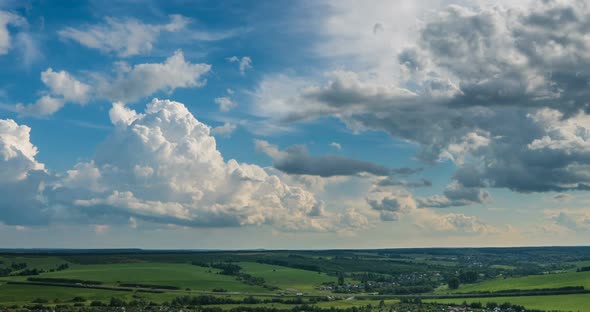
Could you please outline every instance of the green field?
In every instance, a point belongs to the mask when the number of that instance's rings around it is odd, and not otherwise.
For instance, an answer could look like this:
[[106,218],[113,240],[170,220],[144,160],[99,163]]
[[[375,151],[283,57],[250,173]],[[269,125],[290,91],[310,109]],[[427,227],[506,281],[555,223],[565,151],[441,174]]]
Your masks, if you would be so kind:
[[[590,272],[568,272],[564,273],[540,275],[535,275],[513,278],[500,278],[482,282],[481,283],[461,285],[455,292],[463,293],[483,291],[494,291],[516,289],[520,289],[524,290],[529,289],[556,288],[570,286],[583,286],[587,289],[590,289]],[[448,289],[441,289],[441,291],[445,291]]]
[[276,286],[287,292],[296,292],[309,293],[318,292],[315,288],[326,282],[337,282],[337,277],[329,276],[324,273],[320,273],[298,269],[290,268],[279,266],[255,263],[243,262],[239,264],[243,267],[243,271],[254,276],[264,278],[269,285]]
[[549,311],[588,311],[588,307],[590,307],[590,294],[577,294],[573,295],[559,295],[537,296],[509,297],[472,298],[437,299],[427,300],[424,301],[448,304],[460,304],[465,301],[469,303],[474,302],[480,302],[484,304],[488,302],[493,302],[500,303],[509,302],[513,304],[518,304],[530,309],[539,309]]
[[11,263],[27,263],[29,267],[48,270],[49,269],[55,268],[61,264],[67,263],[70,264],[69,262],[63,259],[57,257],[47,256],[30,256],[26,257],[20,256],[0,256],[0,262],[1,260],[0,268],[10,266]]
[[[112,296],[126,300],[132,299],[133,293],[128,292],[79,288],[61,287],[50,287],[31,285],[18,285],[0,284],[0,301],[3,305],[8,306],[14,304],[24,304],[31,303],[32,300],[39,298],[45,299],[52,303],[65,303],[77,296],[83,297],[89,301],[98,300],[108,302]],[[155,301],[162,301],[171,299],[173,296],[166,294],[141,294]]]
[[[41,274],[39,277],[76,279],[99,281],[104,283],[104,285],[116,285],[119,283],[133,283],[174,286],[184,289],[188,288],[192,290],[205,291],[210,291],[216,288],[222,288],[234,292],[243,292],[260,293],[269,292],[269,290],[262,287],[247,285],[239,281],[234,277],[225,275],[217,274],[217,271],[193,265],[185,264],[153,263],[128,263],[126,264],[92,265],[72,265],[70,269],[62,271]],[[0,279],[9,280],[26,280],[26,277],[11,277]]]

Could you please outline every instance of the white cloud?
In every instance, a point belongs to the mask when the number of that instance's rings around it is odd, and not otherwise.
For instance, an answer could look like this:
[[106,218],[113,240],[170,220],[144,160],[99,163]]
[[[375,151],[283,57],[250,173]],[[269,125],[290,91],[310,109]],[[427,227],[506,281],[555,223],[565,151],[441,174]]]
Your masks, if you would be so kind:
[[214,135],[218,135],[226,137],[229,137],[235,131],[237,127],[236,125],[229,122],[227,122],[220,126],[212,128],[211,133]]
[[8,12],[0,10],[0,55],[7,54],[12,47],[12,40],[10,32],[7,26],[21,26],[27,23],[25,19],[18,15]]
[[590,231],[590,209],[550,209],[545,211],[545,218],[550,222],[546,225],[550,227],[557,227],[563,230],[572,231]]
[[91,87],[87,84],[81,82],[65,71],[56,72],[49,68],[41,73],[41,79],[48,88],[47,94],[42,96],[34,103],[27,105],[17,104],[16,109],[20,115],[25,116],[45,117],[53,114],[60,110],[67,103],[72,103],[85,104],[89,99],[91,95]]
[[0,222],[11,225],[20,225],[43,224],[47,223],[48,213],[45,209],[44,199],[42,193],[45,186],[45,181],[49,181],[44,165],[35,159],[38,152],[37,147],[30,142],[30,133],[31,129],[27,126],[21,125],[10,119],[4,120],[0,119]]
[[29,171],[34,170],[44,170],[44,165],[36,161],[35,157],[38,152],[37,148],[30,141],[30,127],[19,125],[12,119],[4,120],[0,119],[0,169],[0,181],[4,182],[11,181],[22,180],[26,178]]
[[25,116],[45,117],[53,114],[60,110],[66,103],[74,103],[82,105],[92,100],[107,100],[116,102],[120,105],[135,101],[160,91],[171,93],[176,89],[181,88],[200,87],[207,82],[201,77],[210,71],[211,66],[207,64],[194,64],[186,61],[181,51],[177,51],[162,63],[148,63],[138,64],[131,67],[126,64],[119,63],[119,71],[115,77],[108,77],[98,73],[90,73],[87,81],[83,82],[64,70],[58,71],[49,68],[41,73],[41,79],[48,88],[44,95],[34,103],[27,105],[17,104],[16,111]]
[[214,99],[214,101],[218,106],[219,104],[219,110],[225,112],[229,111],[237,106],[237,105],[238,104],[229,97],[225,96],[223,97],[219,97]]
[[26,105],[20,104],[20,103],[16,105],[16,111],[22,116],[26,116],[43,117],[51,115],[60,110],[65,104],[63,99],[55,98],[49,95],[45,95],[40,98],[34,103]]
[[205,84],[205,81],[200,78],[212,68],[207,64],[194,64],[186,61],[181,51],[177,51],[162,63],[152,63],[138,64],[128,68],[123,67],[115,78],[101,77],[99,85],[97,88],[97,96],[114,101],[128,102],[132,102],[152,94],[158,91],[163,91],[172,92],[176,89],[180,88],[199,87]]
[[50,87],[50,94],[62,96],[65,101],[83,104],[87,102],[90,96],[91,88],[88,84],[83,83],[71,76],[68,72],[64,71],[55,72],[52,68],[49,68],[41,73],[41,79],[45,85]]
[[338,150],[341,150],[342,148],[341,144],[336,142],[331,142],[329,145],[334,148]]
[[114,53],[121,57],[127,57],[140,54],[144,54],[151,51],[154,44],[162,32],[174,32],[182,30],[188,25],[190,20],[180,15],[171,15],[169,23],[163,24],[146,24],[135,19],[120,19],[107,17],[103,24],[89,25],[79,29],[71,27],[66,28],[58,32],[61,38],[75,41],[84,46],[95,49],[105,53]]
[[[284,230],[336,231],[342,227],[358,225],[345,217],[347,213],[326,212],[312,193],[302,188],[285,184],[280,177],[268,174],[263,168],[255,165],[241,164],[234,160],[225,161],[217,149],[215,140],[210,134],[210,128],[196,120],[182,103],[154,99],[147,107],[144,113],[138,114],[118,104],[114,104],[110,117],[117,126],[110,138],[100,146],[93,162],[80,164],[69,173],[67,188],[73,190],[74,204],[83,212],[94,214],[100,211],[112,211],[113,215],[126,215],[126,220],[130,217],[147,221],[185,226],[224,226],[271,225]],[[346,221],[348,225],[338,225],[339,220]]]
[[250,69],[252,69],[252,61],[250,57],[248,56],[239,57],[237,56],[233,56],[229,58],[228,57],[228,61],[232,63],[237,63],[239,64],[239,68],[240,74],[245,75],[246,71]]

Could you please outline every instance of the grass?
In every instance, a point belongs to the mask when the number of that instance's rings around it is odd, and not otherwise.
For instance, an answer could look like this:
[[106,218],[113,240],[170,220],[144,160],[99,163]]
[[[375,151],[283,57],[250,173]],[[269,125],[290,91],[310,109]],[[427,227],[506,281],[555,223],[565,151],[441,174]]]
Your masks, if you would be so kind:
[[66,302],[77,296],[83,297],[90,301],[97,300],[108,301],[111,297],[115,297],[127,300],[131,298],[132,294],[131,292],[125,292],[76,288],[76,289],[64,287],[50,287],[30,285],[16,285],[2,284],[0,287],[0,303],[5,306],[9,306],[13,304],[26,304],[37,298],[47,299],[50,303],[54,303],[54,300],[57,299],[61,302]]
[[480,302],[484,304],[488,302],[492,302],[501,303],[508,302],[515,304],[521,305],[529,309],[538,309],[550,311],[586,311],[590,310],[590,294],[576,294],[572,295],[560,295],[538,296],[506,297],[474,298],[467,298],[439,299],[423,300],[427,302],[433,302],[445,304],[453,303],[460,304],[465,301],[469,303],[474,302]]
[[[190,288],[191,290],[210,291],[215,288],[223,288],[229,291],[238,292],[265,293],[270,291],[262,287],[247,285],[235,279],[235,277],[217,274],[215,270],[211,271],[202,267],[186,264],[154,263],[144,263],[111,264],[105,265],[72,265],[70,269],[62,271],[42,274],[38,277],[63,278],[89,280],[100,281],[107,285],[116,285],[118,282],[123,283],[133,283],[175,286],[183,289]],[[20,280],[26,280],[26,277],[12,277],[3,279]]]
[[48,270],[53,269],[62,264],[67,263],[71,265],[68,261],[57,257],[45,256],[31,256],[27,257],[17,256],[0,256],[0,261],[3,262],[0,267],[9,267],[13,263],[27,263],[29,269],[35,268],[40,269]]
[[[481,283],[461,285],[458,290],[452,291],[462,293],[482,291],[494,291],[514,289],[520,289],[524,290],[529,289],[556,288],[570,286],[583,286],[587,289],[590,289],[590,272],[567,272],[563,273],[542,275],[535,275],[513,278],[500,278],[482,282]],[[441,290],[448,290],[445,288],[441,288]]]
[[248,262],[241,262],[239,265],[243,267],[243,272],[250,274],[256,277],[263,277],[268,285],[276,286],[287,292],[315,293],[320,292],[314,288],[325,282],[336,282],[337,278],[324,273],[320,273],[304,270],[272,265],[263,264]]

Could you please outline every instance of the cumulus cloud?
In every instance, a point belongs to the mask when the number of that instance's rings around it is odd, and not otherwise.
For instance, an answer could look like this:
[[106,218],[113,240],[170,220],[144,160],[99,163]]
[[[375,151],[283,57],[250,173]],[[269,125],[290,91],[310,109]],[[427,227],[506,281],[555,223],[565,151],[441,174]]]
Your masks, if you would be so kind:
[[131,102],[135,101],[159,91],[163,91],[172,92],[176,89],[180,88],[199,87],[205,84],[205,81],[201,79],[203,75],[210,71],[211,66],[207,64],[194,64],[186,61],[182,51],[176,51],[173,55],[168,58],[162,63],[147,63],[134,65],[133,67],[121,66],[117,76],[113,78],[101,77],[97,92],[98,96],[114,101]]
[[227,96],[223,96],[225,97],[219,97],[214,99],[214,101],[218,106],[219,104],[219,110],[225,112],[229,111],[237,106],[237,103]]
[[424,208],[419,209],[420,201],[415,199],[412,194],[403,188],[395,187],[387,188],[375,188],[367,195],[366,200],[371,209],[379,213],[380,219],[384,221],[410,222],[416,226],[427,232],[459,234],[472,234],[485,235],[499,233],[497,228],[484,222],[475,216],[469,216],[464,214],[450,213],[441,213],[432,209]]
[[489,193],[481,188],[473,187],[466,187],[454,181],[446,188],[442,195],[436,195],[425,198],[420,198],[418,201],[420,207],[439,208],[444,208],[456,206],[462,206],[479,203],[486,203],[491,201],[491,197]]
[[232,63],[237,63],[239,64],[239,68],[240,74],[245,75],[246,71],[250,69],[252,69],[252,61],[250,57],[248,56],[239,57],[237,56],[233,56],[228,58],[228,61]]
[[[94,161],[69,172],[70,176],[80,170],[92,168],[94,173],[81,175],[95,178],[97,182],[91,183],[86,179],[76,187],[85,188],[95,184],[93,196],[75,199],[75,205],[90,210],[106,207],[135,218],[187,226],[233,226],[270,224],[290,230],[304,229],[325,231],[335,229],[337,220],[342,217],[335,213],[326,213],[321,202],[315,199],[313,194],[301,188],[287,185],[279,177],[269,174],[262,168],[255,165],[241,164],[234,160],[224,161],[216,146],[215,140],[210,134],[210,128],[196,120],[182,103],[154,99],[147,107],[144,113],[138,114],[125,107],[114,105],[110,116],[117,126],[116,130],[100,148]],[[95,193],[101,187],[105,188],[101,193]]]
[[329,145],[334,148],[338,150],[341,150],[342,148],[341,144],[340,144],[336,142],[331,142]]
[[51,115],[60,110],[65,104],[63,99],[55,98],[48,95],[43,96],[33,103],[26,105],[19,103],[16,106],[16,111],[22,116],[28,116],[43,117]]
[[154,44],[162,32],[175,32],[184,29],[188,24],[190,20],[180,15],[171,15],[169,23],[163,24],[147,24],[135,19],[121,19],[106,17],[103,24],[89,25],[79,28],[68,27],[58,32],[60,37],[67,40],[73,40],[86,47],[98,50],[105,53],[114,53],[121,57],[127,57],[146,53],[152,50]]
[[389,175],[395,172],[406,172],[412,169],[391,169],[371,162],[352,159],[339,156],[320,156],[316,157],[311,155],[304,146],[298,145],[290,147],[285,150],[281,150],[275,145],[269,143],[263,140],[255,140],[256,148],[272,158],[274,167],[277,169],[289,174],[296,174],[315,175],[323,177],[360,175],[358,174],[367,173],[379,176],[384,176]]
[[16,110],[20,115],[27,116],[45,117],[54,114],[68,103],[74,103],[83,105],[92,100],[107,100],[116,102],[120,104],[136,101],[160,91],[164,91],[170,93],[179,88],[201,87],[207,82],[201,77],[210,71],[211,66],[207,64],[194,64],[186,61],[181,51],[177,51],[162,63],[146,63],[130,66],[125,63],[119,63],[117,75],[113,77],[108,77],[98,73],[91,73],[84,82],[64,70],[58,71],[49,68],[41,73],[41,79],[48,89],[43,91],[43,96],[30,105],[17,104]]
[[16,109],[19,114],[25,116],[31,116],[42,117],[51,115],[58,111],[67,103],[72,103],[85,104],[89,99],[91,95],[91,88],[88,84],[81,82],[65,71],[54,72],[51,67],[41,73],[41,81],[47,86],[49,90],[45,91],[46,94],[41,97],[34,103],[27,105],[17,104]]
[[44,200],[42,195],[44,184],[48,179],[44,165],[35,159],[38,152],[37,147],[30,142],[30,127],[19,125],[12,119],[0,120],[0,219],[3,223],[12,225],[35,224],[43,224],[47,222],[48,214],[44,209]]
[[211,134],[216,135],[227,137],[231,136],[231,134],[235,131],[237,127],[236,125],[229,122],[227,122],[222,125],[211,129]]
[[[270,75],[260,83],[254,95],[253,113],[280,124],[329,117],[339,118],[353,131],[376,130],[383,131],[398,139],[415,143],[419,146],[418,158],[427,163],[450,161],[458,168],[452,179],[466,198],[467,202],[446,194],[429,200],[427,206],[444,206],[486,201],[487,193],[480,188],[490,187],[505,188],[520,192],[535,192],[581,190],[589,189],[590,166],[585,129],[589,78],[584,69],[590,67],[590,44],[585,35],[590,24],[590,8],[581,1],[545,1],[530,7],[505,8],[501,6],[464,7],[452,5],[435,14],[427,15],[417,31],[416,39],[406,38],[396,47],[407,46],[399,51],[392,50],[389,43],[380,45],[375,49],[382,57],[355,45],[347,45],[345,53],[362,64],[377,61],[364,67],[371,71],[340,70],[328,73],[327,78],[315,83],[305,82],[305,78],[279,75]],[[397,52],[397,65],[382,60]],[[388,29],[384,26],[374,35],[368,35],[375,38]],[[382,26],[387,24],[385,19],[379,18]]]
[[586,209],[557,209],[553,210],[545,210],[545,216],[551,226],[555,226],[571,231],[586,231],[590,230],[590,210]]

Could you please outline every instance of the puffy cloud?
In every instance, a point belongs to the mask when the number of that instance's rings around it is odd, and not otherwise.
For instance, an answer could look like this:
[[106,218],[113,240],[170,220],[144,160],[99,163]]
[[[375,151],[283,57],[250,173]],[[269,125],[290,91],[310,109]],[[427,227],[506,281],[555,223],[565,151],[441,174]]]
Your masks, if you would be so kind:
[[478,203],[486,203],[492,200],[489,193],[481,188],[473,187],[465,187],[454,180],[445,190],[442,195],[436,195],[426,198],[422,198],[418,200],[419,206],[433,208],[445,208],[455,206],[463,206]]
[[[304,77],[270,76],[260,83],[254,95],[253,113],[280,124],[326,117],[339,117],[352,131],[375,130],[385,131],[393,137],[415,143],[420,147],[419,158],[429,163],[450,159],[458,168],[452,179],[469,202],[485,202],[486,194],[481,188],[489,187],[506,188],[521,192],[567,191],[589,189],[590,163],[586,150],[585,118],[590,77],[583,72],[590,66],[590,43],[586,35],[590,22],[590,8],[582,1],[545,1],[533,6],[506,9],[501,6],[462,7],[454,5],[424,18],[424,22],[417,30],[417,41],[402,37],[395,47],[407,46],[400,51],[392,50],[391,41],[371,44],[369,40],[379,41],[378,36],[388,32],[387,22],[380,22],[379,31],[364,39],[374,52],[367,51],[365,46],[353,44],[331,54],[343,53],[358,61],[349,67],[364,64],[367,71],[342,70],[329,73],[326,80],[318,83],[306,83]],[[335,9],[335,16],[326,27],[329,35],[343,36],[326,40],[326,44],[350,39],[336,29],[347,25],[335,23],[345,14]],[[467,202],[445,194],[427,203],[433,206],[455,205]],[[396,52],[398,65],[386,60]],[[363,30],[369,32],[374,23]]]
[[223,97],[219,97],[214,99],[214,101],[218,106],[219,104],[219,110],[225,112],[229,111],[237,106],[237,105],[238,104],[229,97],[225,96]]
[[240,74],[245,75],[245,74],[248,69],[252,69],[252,61],[250,57],[248,56],[239,57],[237,56],[233,56],[228,58],[228,61],[232,63],[237,63],[239,64],[239,68]]
[[120,104],[135,101],[160,91],[172,92],[178,88],[200,87],[206,83],[201,77],[210,71],[211,66],[207,64],[194,64],[186,61],[181,51],[177,51],[162,63],[148,63],[138,64],[131,67],[124,63],[120,63],[116,77],[107,77],[98,73],[92,73],[87,82],[82,82],[66,71],[54,71],[51,67],[41,73],[41,79],[48,88],[45,95],[41,97],[34,103],[27,105],[17,104],[16,110],[20,115],[42,117],[52,115],[61,109],[67,103],[84,104],[91,100],[106,100],[118,102]]
[[94,162],[80,164],[70,172],[63,187],[75,191],[73,204],[83,212],[93,214],[110,212],[114,215],[122,215],[126,221],[130,217],[153,222],[175,224],[185,226],[240,226],[269,224],[288,231],[301,230],[332,231],[340,229],[339,219],[345,220],[345,213],[328,212],[313,194],[300,187],[287,185],[277,176],[268,174],[264,169],[255,165],[241,164],[234,160],[225,161],[217,149],[215,140],[210,134],[210,128],[196,120],[182,103],[154,99],[147,107],[144,113],[136,113],[116,103],[110,113],[111,118],[117,127],[111,136],[98,148]]
[[65,101],[80,103],[84,103],[88,101],[91,89],[89,85],[81,82],[74,78],[68,73],[62,70],[58,72],[53,71],[52,68],[48,68],[47,70],[41,73],[41,79],[45,85],[49,87],[51,91],[50,92],[55,95],[61,95]]
[[415,225],[426,231],[454,233],[457,234],[473,234],[484,235],[497,234],[501,233],[500,229],[491,225],[484,223],[478,217],[457,213],[451,213],[443,214],[421,209],[418,212],[419,217],[415,217]]
[[159,91],[164,91],[171,92],[179,88],[199,87],[205,84],[205,81],[201,79],[203,75],[210,71],[211,66],[207,64],[193,64],[186,61],[181,51],[176,51],[173,55],[168,58],[162,63],[152,63],[138,64],[131,67],[121,66],[116,78],[111,78],[101,77],[97,92],[98,96],[114,101],[131,102],[135,101]]
[[437,233],[468,234],[473,234],[486,235],[500,233],[497,228],[482,221],[478,217],[454,213],[440,213],[432,209],[424,208],[419,209],[420,204],[420,200],[416,200],[409,192],[404,189],[396,187],[386,189],[377,187],[372,190],[365,199],[371,208],[378,212],[382,221],[410,222],[425,231]]
[[551,226],[555,226],[571,231],[586,231],[590,230],[590,210],[586,209],[558,209],[554,210],[545,210],[545,216]]
[[60,110],[65,104],[63,99],[55,98],[49,95],[45,95],[40,98],[34,103],[26,105],[19,103],[16,106],[16,111],[22,116],[28,116],[43,117],[51,115]]
[[47,222],[49,214],[45,209],[44,199],[42,194],[45,186],[44,181],[48,180],[44,165],[36,160],[37,149],[30,141],[30,127],[19,125],[14,121],[9,119],[0,121],[0,221],[6,224],[14,225],[43,224]]
[[12,13],[0,10],[0,56],[8,53],[12,46],[12,39],[8,27],[9,25],[14,26],[20,26],[26,24],[26,20],[20,16]]
[[211,129],[211,133],[214,135],[218,135],[228,137],[235,131],[237,127],[236,125],[229,122],[225,122],[222,126],[215,127]]
[[162,32],[175,32],[184,29],[189,23],[188,19],[180,15],[171,15],[169,23],[163,24],[147,24],[135,19],[120,19],[107,17],[103,24],[89,25],[80,29],[68,27],[58,32],[61,38],[75,41],[84,46],[107,53],[114,53],[121,57],[127,57],[146,53],[152,50],[154,44]]
[[373,209],[380,212],[380,216],[383,221],[397,221],[404,215],[410,213],[416,209],[416,203],[411,194],[401,191],[396,192],[375,192],[370,194],[367,198],[367,202],[370,206]]
[[283,151],[279,150],[278,147],[262,140],[256,140],[256,148],[272,158],[275,168],[289,174],[294,174],[315,175],[323,177],[340,176],[349,176],[367,173],[379,176],[386,176],[400,169],[392,169],[369,162],[365,161],[351,159],[339,156],[323,156],[317,157],[311,156],[305,147],[300,145],[293,146]]
[[342,148],[341,144],[340,144],[336,142],[331,142],[329,145],[334,148],[338,150],[341,150]]
[[35,170],[44,170],[44,165],[36,161],[35,157],[38,152],[37,148],[30,142],[30,127],[19,125],[13,120],[9,119],[7,120],[0,120],[0,152],[2,169],[0,172],[0,181],[16,181],[25,179],[30,171]]

